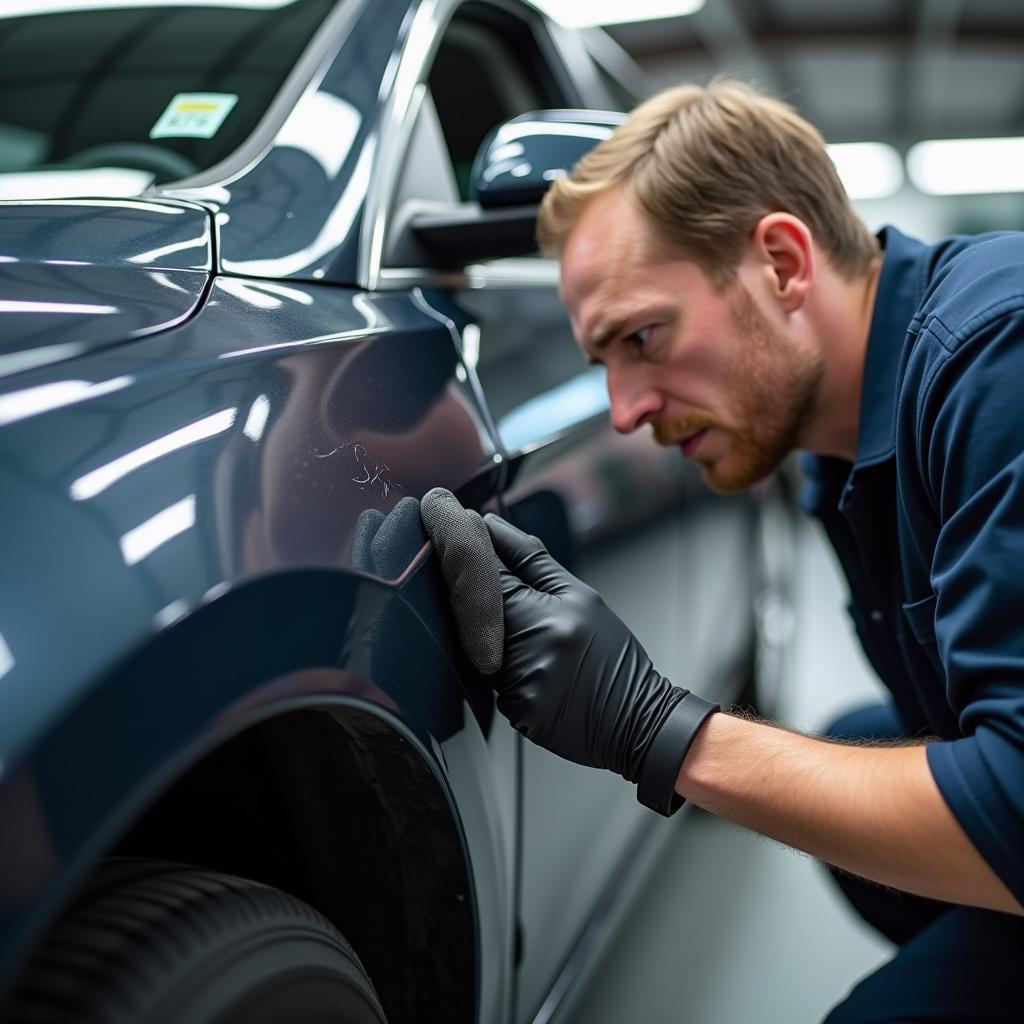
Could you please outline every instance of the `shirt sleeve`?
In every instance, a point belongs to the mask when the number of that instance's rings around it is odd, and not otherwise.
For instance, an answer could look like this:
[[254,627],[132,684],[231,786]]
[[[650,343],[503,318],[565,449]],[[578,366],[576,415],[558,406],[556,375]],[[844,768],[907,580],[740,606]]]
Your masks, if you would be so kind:
[[1003,306],[961,340],[937,322],[929,329],[939,333],[945,356],[932,371],[918,415],[920,470],[940,523],[931,569],[937,649],[946,677],[947,699],[958,716],[964,739],[930,744],[927,759],[940,791],[975,846],[1020,903],[1024,904],[1024,393],[1024,310]]

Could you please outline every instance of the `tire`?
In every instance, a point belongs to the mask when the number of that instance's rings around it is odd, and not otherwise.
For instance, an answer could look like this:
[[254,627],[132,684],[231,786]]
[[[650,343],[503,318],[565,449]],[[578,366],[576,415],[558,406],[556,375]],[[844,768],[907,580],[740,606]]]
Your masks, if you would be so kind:
[[105,864],[66,918],[51,933],[30,962],[0,1020],[10,1024],[386,1024],[386,1018],[372,984],[351,946],[332,924],[302,900],[256,882],[185,865],[128,859]]

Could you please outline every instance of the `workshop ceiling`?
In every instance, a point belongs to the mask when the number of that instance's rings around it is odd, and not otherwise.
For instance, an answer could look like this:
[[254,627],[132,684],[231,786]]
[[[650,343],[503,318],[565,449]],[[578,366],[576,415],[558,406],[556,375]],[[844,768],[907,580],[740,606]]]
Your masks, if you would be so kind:
[[890,142],[902,150],[920,139],[1023,135],[1024,131],[1024,4],[1017,0],[843,0],[816,3],[812,0],[706,0],[704,8],[689,17],[611,26],[608,31],[647,71],[657,88],[686,80],[705,81],[718,71],[730,73],[787,100],[819,127],[829,142],[872,140]]

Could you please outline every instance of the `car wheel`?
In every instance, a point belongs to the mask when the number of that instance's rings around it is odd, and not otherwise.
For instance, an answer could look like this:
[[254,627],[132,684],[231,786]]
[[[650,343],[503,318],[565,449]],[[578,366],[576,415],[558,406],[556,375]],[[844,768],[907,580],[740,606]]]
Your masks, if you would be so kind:
[[351,946],[334,926],[307,903],[257,882],[184,865],[126,859],[106,864],[71,911],[44,942],[16,987],[2,1020],[27,1024],[277,1024],[290,1020],[304,1024],[386,1024],[386,1017],[370,980]]

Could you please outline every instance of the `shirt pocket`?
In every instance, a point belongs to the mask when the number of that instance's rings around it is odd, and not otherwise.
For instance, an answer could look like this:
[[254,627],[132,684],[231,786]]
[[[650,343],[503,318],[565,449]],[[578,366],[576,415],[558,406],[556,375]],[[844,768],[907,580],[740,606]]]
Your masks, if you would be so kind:
[[918,601],[903,603],[902,609],[913,636],[919,645],[932,669],[938,678],[945,679],[945,672],[939,656],[935,627],[936,596],[933,592]]
[[902,609],[914,636],[918,643],[926,647],[936,645],[935,626],[936,595],[930,592],[926,597],[915,601],[904,603]]

